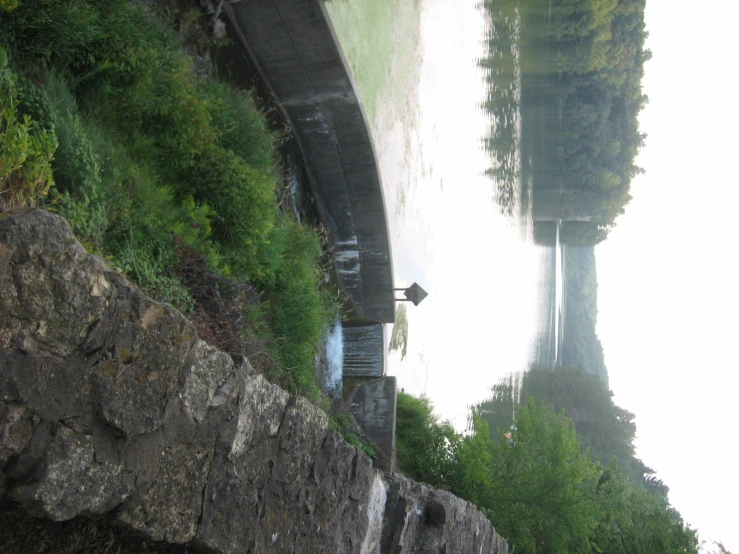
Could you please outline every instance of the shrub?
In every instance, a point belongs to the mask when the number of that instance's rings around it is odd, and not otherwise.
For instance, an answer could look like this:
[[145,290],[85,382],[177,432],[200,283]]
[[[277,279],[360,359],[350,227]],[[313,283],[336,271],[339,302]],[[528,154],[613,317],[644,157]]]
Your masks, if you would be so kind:
[[276,136],[270,131],[267,119],[260,112],[253,97],[249,94],[212,79],[204,79],[199,82],[199,87],[206,100],[207,110],[217,131],[217,142],[222,147],[230,150],[240,157],[249,165],[273,177],[275,173],[274,151],[276,144]]
[[[317,264],[322,245],[312,230],[299,225],[291,214],[281,214],[278,205],[279,174],[274,151],[277,139],[251,97],[224,84],[194,75],[191,58],[180,46],[179,37],[157,19],[144,3],[124,0],[27,0],[16,10],[0,18],[0,32],[26,76],[21,92],[28,100],[24,113],[39,124],[28,131],[31,137],[59,136],[59,149],[51,167],[57,182],[53,208],[68,219],[85,245],[103,255],[156,298],[193,312],[201,330],[213,340],[231,342],[241,332],[259,336],[259,354],[265,356],[268,376],[294,392],[320,399],[315,366],[316,352],[335,310],[330,313],[319,289],[321,273]],[[248,330],[232,324],[229,311],[208,309],[196,284],[190,282],[182,255],[204,264],[202,274],[250,282],[259,292],[259,299],[245,316],[252,324]]]
[[434,413],[432,404],[427,397],[416,398],[400,390],[397,396],[396,423],[396,454],[399,467],[409,477],[425,482],[437,487],[447,487],[450,477],[457,468],[457,448],[462,437],[457,433],[449,422],[440,422]]
[[18,7],[18,0],[0,0],[0,11],[4,11],[8,12]]
[[285,247],[281,264],[275,275],[274,284],[265,287],[265,298],[271,309],[272,329],[280,342],[277,358],[286,367],[291,369],[291,380],[284,385],[293,392],[311,388],[311,395],[316,396],[319,390],[316,380],[316,360],[317,349],[338,311],[338,305],[320,293],[318,286],[322,274],[316,262],[320,252],[320,242],[315,232],[298,224],[293,218],[286,216],[278,228],[281,240]]
[[7,65],[7,55],[5,50],[0,47],[0,209],[26,205],[35,206],[40,199],[46,196],[54,182],[50,165],[58,144],[53,129],[42,129],[29,115],[18,115],[19,102],[15,75]]
[[376,453],[376,446],[366,436],[351,415],[347,413],[334,413],[329,418],[329,427],[340,434],[347,443],[360,449],[370,457],[374,457]]

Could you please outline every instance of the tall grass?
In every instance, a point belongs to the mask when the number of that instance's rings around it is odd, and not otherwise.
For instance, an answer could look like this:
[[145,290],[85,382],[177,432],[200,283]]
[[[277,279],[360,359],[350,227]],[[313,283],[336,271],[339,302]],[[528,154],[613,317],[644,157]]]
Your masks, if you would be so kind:
[[52,207],[68,219],[83,243],[108,259],[155,296],[189,312],[197,303],[182,278],[182,252],[201,261],[212,273],[255,284],[262,297],[260,312],[268,323],[270,355],[284,371],[275,376],[290,390],[316,396],[315,351],[332,315],[318,288],[320,243],[315,233],[279,210],[277,193],[282,186],[275,156],[276,138],[250,96],[214,79],[198,77],[193,70],[191,57],[182,49],[178,36],[140,3],[124,0],[29,0],[0,18],[0,45],[7,47],[14,70],[19,74],[19,110],[38,122],[39,132],[55,133],[59,144],[51,166],[56,183]]

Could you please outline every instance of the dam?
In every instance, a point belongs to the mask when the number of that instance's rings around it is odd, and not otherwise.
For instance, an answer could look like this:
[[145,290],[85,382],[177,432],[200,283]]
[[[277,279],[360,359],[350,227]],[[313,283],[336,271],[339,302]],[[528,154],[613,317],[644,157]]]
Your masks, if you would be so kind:
[[369,127],[357,89],[321,0],[253,0],[248,2],[224,3],[223,9],[240,41],[276,102],[288,120],[304,157],[306,171],[321,220],[329,231],[339,283],[350,299],[349,319],[377,323],[394,322],[393,273],[386,212],[381,180]]
[[337,281],[348,300],[344,315],[344,378],[351,381],[344,390],[344,404],[355,417],[367,436],[377,447],[376,467],[388,471],[394,470],[397,386],[395,377],[385,377],[383,324],[395,321],[395,297],[391,249],[382,183],[370,130],[358,90],[338,42],[322,0],[252,0],[222,4],[230,31],[234,34],[290,127],[302,154],[306,174],[321,222],[328,230]]

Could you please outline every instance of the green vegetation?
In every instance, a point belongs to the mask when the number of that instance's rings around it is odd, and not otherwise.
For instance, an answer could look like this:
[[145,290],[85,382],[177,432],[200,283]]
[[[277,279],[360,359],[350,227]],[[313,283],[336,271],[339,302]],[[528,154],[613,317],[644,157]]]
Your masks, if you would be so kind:
[[[559,0],[549,3],[538,0],[491,0],[483,3],[494,24],[488,42],[488,55],[479,63],[487,69],[489,91],[484,106],[493,119],[486,145],[495,156],[490,173],[501,181],[499,195],[505,201],[513,201],[515,180],[532,183],[534,217],[544,216],[569,222],[563,226],[562,242],[569,244],[592,244],[603,240],[630,199],[630,180],[642,171],[634,161],[646,137],[638,128],[638,115],[648,100],[641,90],[644,62],[652,56],[645,48],[644,0]],[[515,155],[517,144],[521,147],[520,158]]]
[[347,413],[335,413],[330,415],[329,420],[329,427],[340,434],[347,443],[358,448],[370,457],[374,457],[376,453],[376,446],[369,440],[351,415]]
[[491,429],[507,428],[514,416],[516,403],[526,404],[531,398],[543,403],[556,413],[563,412],[573,421],[581,446],[588,451],[595,461],[607,466],[613,458],[617,459],[620,469],[632,478],[635,484],[646,486],[666,503],[668,488],[653,477],[653,470],[636,457],[633,443],[636,432],[634,414],[616,405],[613,401],[613,395],[599,377],[579,369],[557,368],[553,371],[545,368],[533,368],[518,379],[511,378],[503,381],[493,387],[491,398],[475,406],[475,412],[486,421]]
[[717,541],[713,541],[712,540],[713,544],[712,550],[707,554],[731,554],[721,542]]
[[17,110],[19,103],[15,74],[7,66],[7,52],[0,46],[0,209],[10,208],[24,205],[33,205],[46,196],[50,187],[54,185],[51,167],[51,162],[57,146],[57,140],[53,130],[42,129],[27,113],[21,117]]
[[[37,203],[51,186],[47,207],[68,218],[81,242],[107,259],[154,296],[192,314],[202,336],[233,352],[247,354],[268,376],[289,390],[317,399],[320,391],[315,378],[315,351],[335,310],[319,291],[321,242],[317,234],[277,207],[282,180],[274,152],[278,140],[250,95],[194,71],[191,56],[183,47],[179,36],[143,3],[125,0],[27,0],[11,12],[14,2],[1,3],[0,42],[7,52],[8,68],[2,63],[2,201],[5,206]],[[190,26],[207,17],[194,11],[187,17]]]
[[522,379],[511,379],[494,388],[493,399],[473,408],[468,434],[457,434],[448,422],[439,422],[428,400],[414,398],[401,392],[398,399],[397,450],[399,465],[409,476],[447,490],[478,505],[518,553],[657,553],[698,553],[698,541],[695,531],[686,526],[678,512],[667,503],[667,487],[651,475],[651,470],[634,457],[633,441],[635,430],[632,414],[614,405],[610,394],[596,377],[579,372],[558,372],[554,375],[548,370],[525,375]]
[[570,246],[563,249],[566,270],[563,276],[565,281],[564,338],[561,355],[562,365],[566,367],[580,368],[589,373],[596,374],[608,385],[608,377],[602,344],[596,333],[597,317],[597,279],[595,254],[593,246],[581,247]]
[[448,479],[452,476],[455,469],[455,454],[459,441],[459,436],[448,422],[439,423],[433,412],[433,406],[427,397],[416,398],[400,390],[397,397],[396,420],[396,454],[399,467],[406,475],[414,479],[432,484],[439,487],[448,487]]
[[408,331],[407,307],[402,303],[396,310],[395,320],[388,349],[400,351],[401,355],[401,359],[404,359],[407,353]]

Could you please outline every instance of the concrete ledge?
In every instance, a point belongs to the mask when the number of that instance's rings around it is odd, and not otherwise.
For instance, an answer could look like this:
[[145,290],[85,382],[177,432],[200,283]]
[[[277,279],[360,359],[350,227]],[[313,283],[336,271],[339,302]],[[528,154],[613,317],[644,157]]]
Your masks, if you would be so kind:
[[358,382],[351,395],[348,408],[366,435],[377,447],[376,459],[373,465],[378,469],[390,472],[395,471],[395,433],[397,402],[397,382],[395,377],[382,377],[382,378]]
[[236,3],[224,2],[224,10],[260,73],[289,120],[304,156],[308,175],[322,220],[330,231],[334,247],[336,271],[341,285],[351,299],[353,319],[390,323],[394,321],[393,274],[386,212],[380,176],[373,144],[360,98],[324,7],[322,0],[242,0]]

